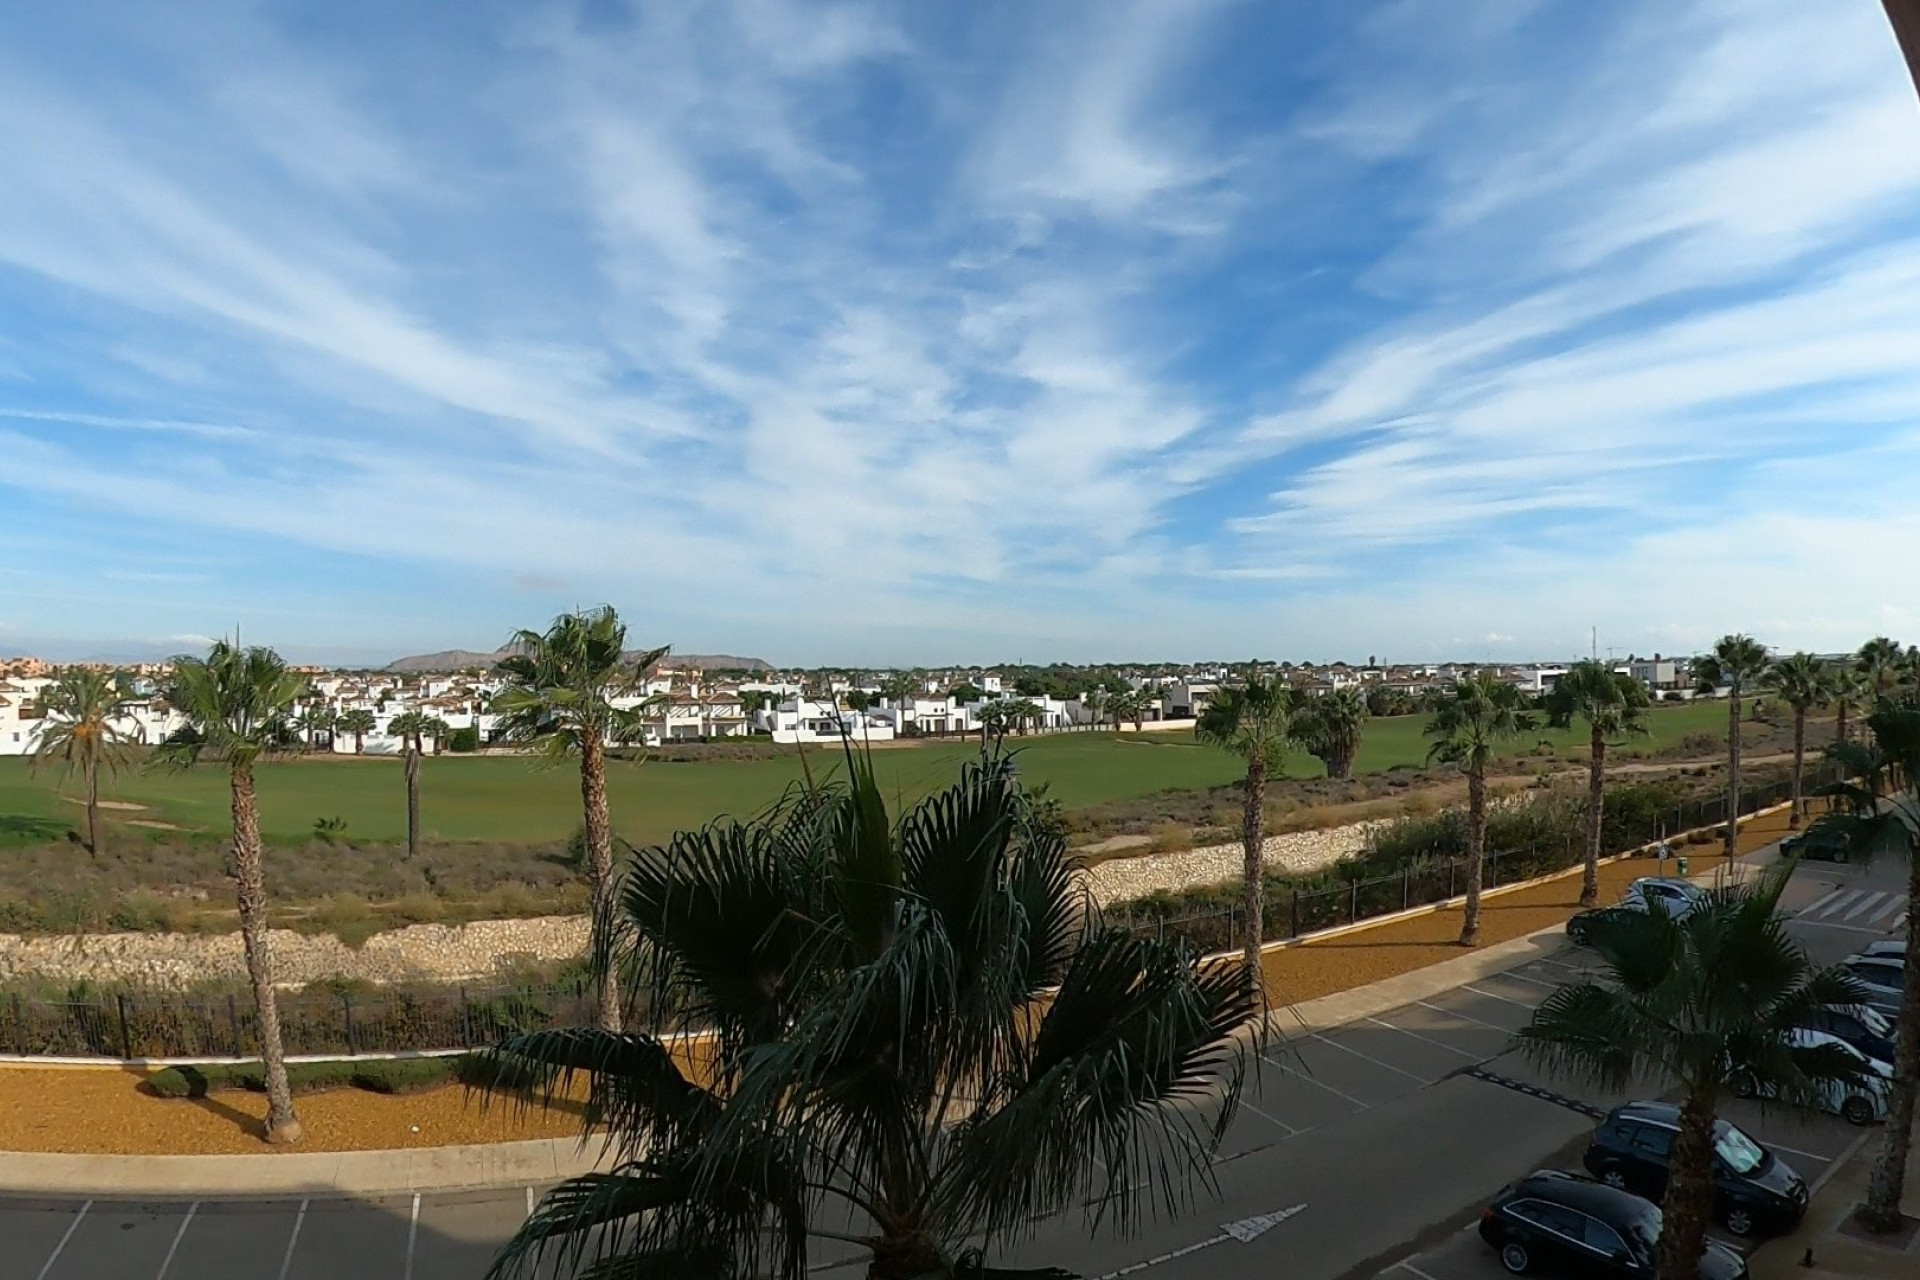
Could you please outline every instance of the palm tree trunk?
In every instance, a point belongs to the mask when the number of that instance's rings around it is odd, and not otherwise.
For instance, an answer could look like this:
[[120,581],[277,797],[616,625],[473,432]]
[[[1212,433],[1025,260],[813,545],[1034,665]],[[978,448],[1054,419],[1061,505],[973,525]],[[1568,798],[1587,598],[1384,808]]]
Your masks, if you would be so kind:
[[1795,707],[1793,759],[1791,782],[1790,828],[1796,829],[1801,826],[1804,817],[1803,794],[1803,772],[1807,709],[1803,707]]
[[1729,760],[1726,824],[1724,834],[1724,855],[1730,860],[1738,854],[1739,779],[1741,755],[1740,697],[1737,685],[1730,692],[1729,700],[1730,716],[1728,752]]
[[88,830],[88,849],[91,857],[98,859],[100,852],[99,821],[98,816],[98,762],[90,754],[84,762],[84,777],[86,792],[86,807]]
[[415,740],[411,736],[407,740],[404,765],[407,801],[407,858],[412,861],[417,854],[419,827],[419,786],[420,752]]
[[1463,914],[1463,923],[1459,941],[1462,946],[1476,946],[1479,940],[1482,880],[1487,826],[1485,772],[1485,764],[1475,763],[1468,769],[1469,811],[1469,834],[1466,896]]
[[268,1100],[266,1140],[277,1145],[299,1142],[303,1132],[292,1105],[267,944],[266,896],[256,794],[251,769],[243,765],[233,767],[230,777],[231,803],[234,833],[233,858],[238,907],[245,960],[254,996]]
[[[1870,1178],[1866,1200],[1858,1214],[1859,1223],[1869,1231],[1881,1233],[1897,1231],[1901,1224],[1901,1204],[1916,1107],[1916,1091],[1920,1089],[1920,913],[1908,911],[1904,990],[1897,1034],[1895,1070],[1880,1152]],[[1909,903],[1920,902],[1920,850],[1909,850]]]
[[355,754],[364,754],[364,732],[356,729],[354,738],[355,744]]
[[1664,1222],[1656,1252],[1657,1280],[1696,1280],[1705,1248],[1707,1228],[1713,1201],[1712,1163],[1715,1098],[1711,1090],[1690,1091],[1681,1108],[1679,1128],[1671,1157],[1668,1183],[1663,1205]]
[[1836,738],[1839,743],[1846,743],[1849,739],[1848,703],[1843,697],[1837,704]]
[[1243,791],[1243,917],[1243,960],[1245,976],[1250,989],[1257,994],[1262,988],[1261,938],[1263,919],[1262,892],[1263,888],[1264,802],[1266,763],[1264,756],[1257,752],[1248,758]]
[[[613,863],[609,813],[605,784],[605,748],[597,733],[590,729],[582,733],[581,778],[584,826],[591,880],[590,895],[593,916],[594,952],[597,956],[610,954],[606,932],[611,928]],[[600,975],[598,998],[598,1025],[606,1031],[619,1031],[622,1023],[619,982],[610,968]]]
[[1585,908],[1596,907],[1599,901],[1598,864],[1601,849],[1604,808],[1604,764],[1606,745],[1603,729],[1596,723],[1591,732],[1588,798],[1588,824],[1584,872],[1580,905]]

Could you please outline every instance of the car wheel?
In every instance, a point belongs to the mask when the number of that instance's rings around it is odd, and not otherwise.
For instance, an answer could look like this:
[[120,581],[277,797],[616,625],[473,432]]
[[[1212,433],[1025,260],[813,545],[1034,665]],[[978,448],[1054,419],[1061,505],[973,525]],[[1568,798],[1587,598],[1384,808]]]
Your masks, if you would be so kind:
[[1511,1274],[1518,1275],[1527,1273],[1531,1267],[1531,1256],[1525,1245],[1518,1241],[1509,1241],[1501,1247],[1500,1256],[1503,1267]]
[[1576,946],[1584,946],[1587,941],[1587,923],[1579,917],[1569,919],[1566,928],[1566,936],[1569,942]]
[[1600,1181],[1608,1187],[1623,1191],[1628,1189],[1628,1180],[1624,1171],[1618,1167],[1607,1167],[1600,1175]]
[[1871,1101],[1863,1095],[1855,1095],[1847,1098],[1841,1107],[1841,1115],[1849,1123],[1863,1128],[1875,1122],[1876,1110]]
[[1744,1205],[1733,1205],[1728,1208],[1722,1220],[1726,1228],[1733,1236],[1744,1238],[1752,1236],[1756,1230],[1756,1222],[1751,1208]]

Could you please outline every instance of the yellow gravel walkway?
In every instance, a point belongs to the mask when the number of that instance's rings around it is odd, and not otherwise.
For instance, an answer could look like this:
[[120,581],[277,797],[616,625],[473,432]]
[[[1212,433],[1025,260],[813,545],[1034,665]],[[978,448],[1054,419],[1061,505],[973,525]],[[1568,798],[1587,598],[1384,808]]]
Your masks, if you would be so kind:
[[[262,1140],[265,1097],[245,1091],[222,1092],[197,1100],[161,1100],[138,1088],[150,1072],[140,1068],[72,1068],[24,1066],[0,1068],[0,1150],[92,1154],[256,1154],[273,1151]],[[525,1112],[497,1104],[485,1109],[459,1085],[409,1095],[386,1096],[350,1089],[302,1095],[295,1102],[307,1135],[298,1150],[323,1151],[394,1149],[578,1136],[581,1122],[577,1102]],[[1459,956],[1459,910],[1452,908],[1266,954],[1267,989],[1288,1004],[1351,989]],[[1484,900],[1482,943],[1494,944],[1558,923],[1577,910],[1579,871],[1550,882]],[[1649,859],[1627,859],[1601,867],[1602,901],[1616,901],[1630,880],[1656,871]],[[1742,824],[1741,852],[1751,852],[1780,838],[1787,829],[1783,812]],[[1720,859],[1717,845],[1685,848],[1695,873],[1711,869]]]

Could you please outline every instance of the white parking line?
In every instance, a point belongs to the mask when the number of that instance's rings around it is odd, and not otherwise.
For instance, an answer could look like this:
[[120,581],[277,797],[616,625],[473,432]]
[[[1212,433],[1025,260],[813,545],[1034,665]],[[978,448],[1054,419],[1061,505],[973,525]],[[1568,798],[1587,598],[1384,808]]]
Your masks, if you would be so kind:
[[303,1198],[295,1218],[279,1272],[279,1280],[285,1280],[289,1274],[296,1247],[304,1220],[311,1201]]
[[1795,924],[1875,935],[1883,933],[1882,929],[1840,923],[1829,920],[1814,920],[1798,919],[1793,922]]
[[1404,1259],[1396,1265],[1419,1277],[1423,1280],[1437,1280],[1431,1274],[1414,1265],[1410,1259]]
[[37,1274],[35,1280],[45,1280],[91,1206],[93,1202],[89,1199],[83,1203],[70,1224]]
[[1820,1161],[1824,1163],[1832,1163],[1833,1157],[1789,1146],[1776,1142],[1770,1142],[1765,1144],[1772,1150]]
[[527,1217],[531,1217],[535,1211],[536,1207],[536,1197],[534,1188],[530,1185],[525,1188],[526,1210]]
[[1461,1049],[1420,1033],[1388,1023],[1376,1017],[1369,1017],[1367,1020],[1381,1027],[1419,1040],[1471,1060],[1478,1060],[1481,1055]]
[[1470,984],[1462,984],[1461,989],[1492,999],[1532,1011],[1534,1007],[1522,1001],[1495,993]]
[[1271,1114],[1256,1106],[1243,1097],[1239,1100],[1241,1106],[1285,1131],[1287,1136],[1294,1136],[1303,1131],[1290,1125]]
[[406,1254],[403,1273],[403,1280],[412,1280],[415,1249],[421,1201],[421,1193],[415,1192],[412,1197]]
[[1557,990],[1560,984],[1529,977],[1515,970],[1507,970],[1495,976],[1503,976],[1513,978],[1552,990]]
[[1435,1083],[1435,1081],[1371,1056],[1351,1047],[1316,1033],[1313,1038],[1331,1046],[1337,1048],[1382,1068],[1414,1080],[1424,1085]]
[[1362,1110],[1372,1109],[1372,1104],[1365,1103],[1350,1095],[1319,1079],[1315,1075],[1293,1069],[1269,1057],[1263,1053],[1261,1059],[1286,1074],[1313,1084],[1351,1103]]
[[164,1280],[185,1234],[197,1210],[199,1202],[195,1201],[188,1208],[164,1257],[155,1280]]
[[1506,1035],[1511,1035],[1509,1029],[1473,1017],[1469,1015],[1421,1000],[1414,1003],[1426,1008],[1474,1025]]

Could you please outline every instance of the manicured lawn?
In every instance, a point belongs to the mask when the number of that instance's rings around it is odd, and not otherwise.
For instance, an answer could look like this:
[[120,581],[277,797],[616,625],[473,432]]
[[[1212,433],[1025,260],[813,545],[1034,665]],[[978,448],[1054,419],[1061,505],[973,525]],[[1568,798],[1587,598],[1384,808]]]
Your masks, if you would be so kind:
[[[577,826],[580,804],[577,773],[569,768],[542,769],[529,759],[442,756],[423,762],[422,822],[429,838],[517,843],[562,841]],[[1226,754],[1199,746],[1185,732],[1141,735],[1085,734],[1015,740],[1028,784],[1048,784],[1052,795],[1071,808],[1156,792],[1208,787],[1236,780],[1242,766]],[[753,813],[803,778],[798,754],[767,759],[614,765],[608,783],[617,829],[630,841],[649,844],[723,813]],[[401,769],[396,758],[339,758],[269,761],[257,769],[263,826],[270,839],[303,840],[319,818],[343,818],[351,839],[380,841],[404,838],[404,794]],[[184,772],[133,771],[102,780],[103,798],[146,806],[142,811],[116,810],[111,817],[166,822],[194,831],[224,831],[228,824],[226,777],[216,766]],[[0,841],[38,843],[58,838],[78,822],[77,787],[50,768],[32,776],[26,759],[0,757]],[[950,780],[978,744],[957,742],[875,751],[873,759],[888,799],[910,803]],[[1357,766],[1363,773],[1423,764],[1427,748],[1418,716],[1369,721]],[[1724,728],[1724,704],[1659,709],[1653,716],[1654,734],[1639,745],[1654,750],[1677,743],[1685,734]],[[1566,752],[1585,749],[1578,731],[1535,735],[1515,746],[1524,753],[1544,738]],[[839,753],[812,749],[806,759],[817,777],[840,767]],[[1286,770],[1290,776],[1318,776],[1319,762],[1297,753]]]

